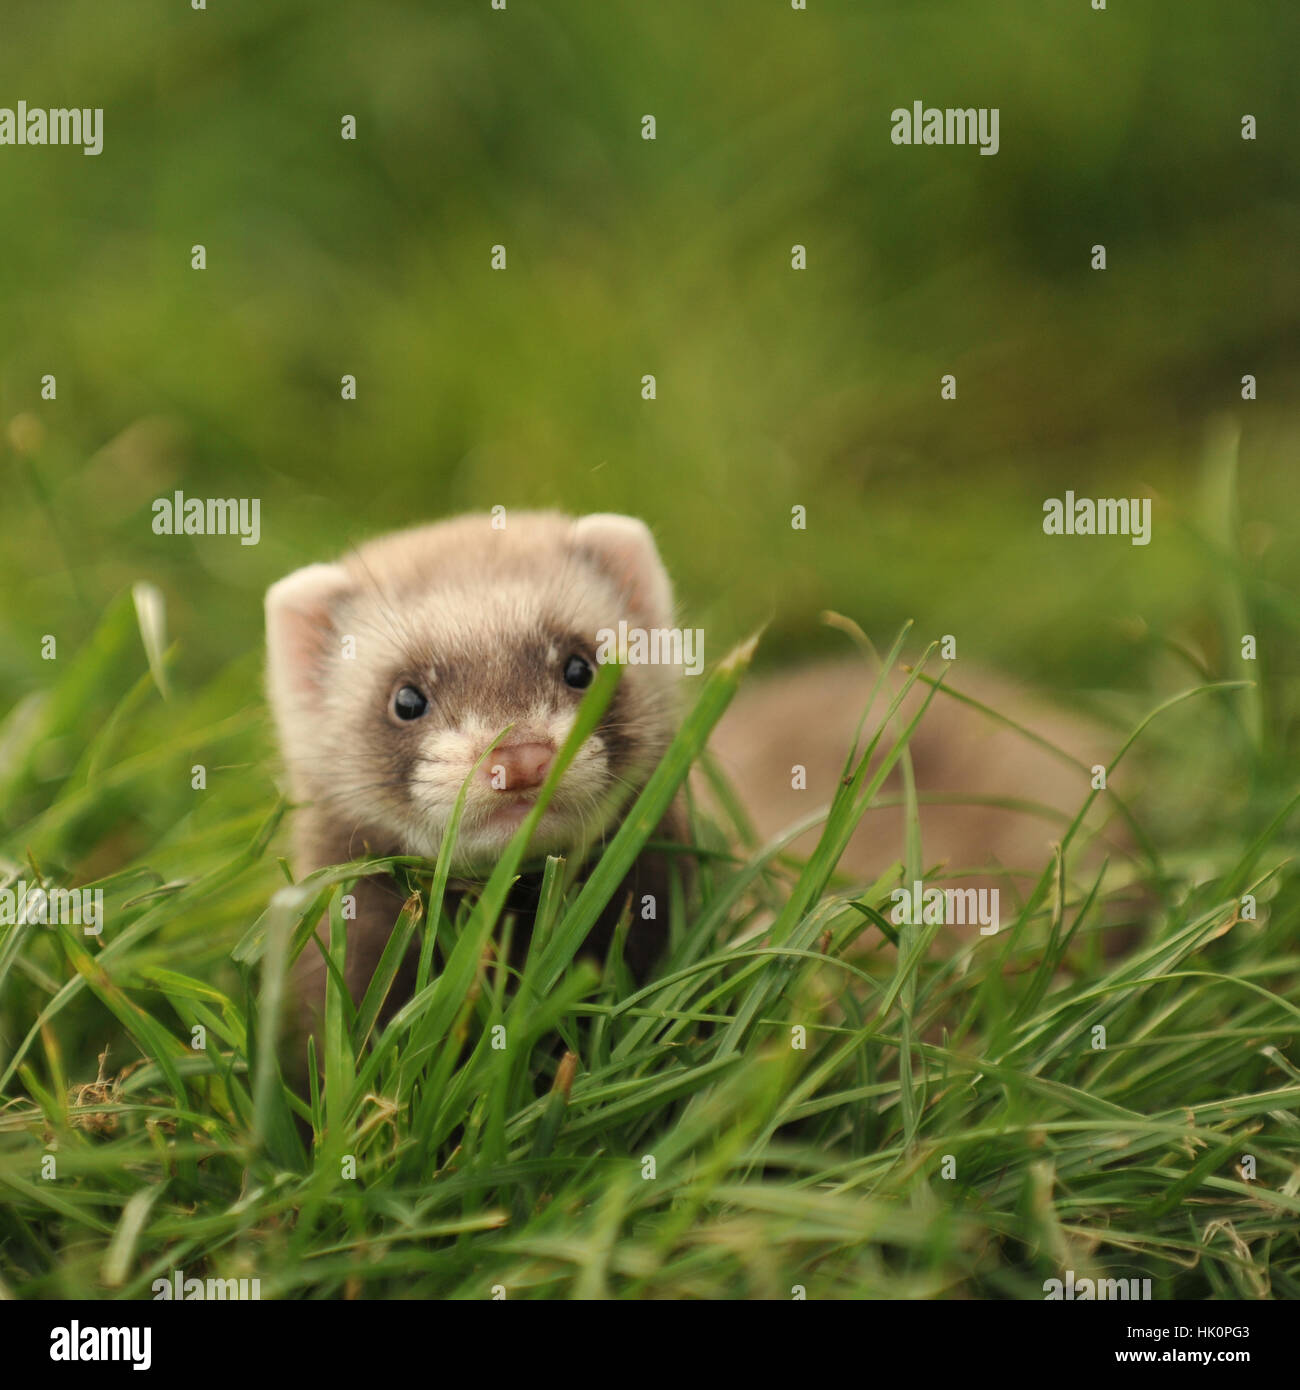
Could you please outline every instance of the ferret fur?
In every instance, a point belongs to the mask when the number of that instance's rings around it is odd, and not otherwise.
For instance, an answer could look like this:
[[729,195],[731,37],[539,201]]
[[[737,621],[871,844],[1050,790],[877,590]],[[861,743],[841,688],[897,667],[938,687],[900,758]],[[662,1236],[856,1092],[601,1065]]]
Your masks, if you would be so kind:
[[[486,515],[469,515],[375,539],[334,563],[309,565],[273,585],[266,597],[268,693],[293,800],[296,874],[363,856],[437,855],[456,797],[480,754],[510,724],[508,743],[560,749],[582,696],[562,679],[567,657],[581,653],[595,669],[598,630],[619,625],[666,628],[672,621],[672,589],[647,526],[632,517],[510,513],[499,530]],[[563,778],[533,838],[530,852],[582,856],[608,836],[670,742],[676,726],[677,669],[649,665],[626,668],[611,704]],[[504,800],[482,767],[470,784],[451,871],[458,888],[485,878],[530,804],[527,795]],[[356,885],[357,918],[348,925],[346,979],[355,1000],[364,993],[401,906],[388,879],[369,876]],[[666,893],[669,869],[661,856],[647,852],[613,898],[589,945],[602,952],[628,896]],[[318,1027],[326,967],[311,942],[298,960],[293,981],[303,1031]],[[634,972],[643,975],[660,949],[666,903],[653,922],[632,918],[625,955]],[[393,693],[408,683],[428,696],[427,714],[405,725],[391,711]],[[409,996],[414,964],[408,960],[389,997],[393,1008]],[[682,839],[680,810],[672,809],[656,838]],[[509,907],[528,910],[531,884],[521,883]]]
[[[1089,721],[1065,713],[1000,677],[958,661],[951,664],[943,683],[1035,733],[1074,760],[1074,765],[941,689],[935,692],[908,744],[920,806],[923,869],[944,866],[940,886],[999,887],[1008,905],[1029,892],[1070,823],[1091,792],[1091,768],[1110,763],[1118,740]],[[876,676],[863,660],[831,660],[756,680],[743,687],[711,738],[712,751],[764,843],[832,801]],[[896,767],[861,820],[838,867],[851,881],[868,884],[906,856],[901,770]],[[919,680],[904,698],[872,761],[875,767],[930,693]],[[863,731],[862,746],[871,738],[904,677],[897,675],[877,694]],[[1102,848],[1121,857],[1129,843],[1123,827],[1108,826]],[[821,827],[796,838],[790,849],[799,856],[812,852]],[[804,768],[803,789],[795,789],[795,767]],[[1103,818],[1095,813],[1084,823],[1091,832]]]
[[[572,724],[580,694],[563,684],[563,662],[576,651],[593,663],[598,630],[672,625],[672,588],[648,528],[632,518],[601,514],[582,518],[539,512],[511,514],[500,530],[484,515],[465,516],[379,538],[334,563],[309,565],[275,584],[267,593],[268,691],[293,800],[296,873],[368,855],[436,855],[457,794],[479,755],[508,724],[511,740],[559,749]],[[947,683],[1045,736],[1083,764],[1073,768],[1016,733],[939,691],[910,743],[918,793],[955,799],[922,807],[924,868],[943,863],[961,885],[1008,886],[998,868],[1036,875],[1090,788],[1085,768],[1108,761],[1112,741],[1082,721],[1057,713],[1001,680],[958,663]],[[762,837],[768,840],[831,800],[874,680],[864,662],[824,662],[746,684],[714,733],[710,746]],[[533,841],[532,851],[582,856],[608,836],[673,737],[678,715],[679,669],[646,664],[626,667],[615,699],[562,781]],[[500,815],[501,794],[479,777],[472,780],[452,871],[458,890],[485,877],[517,826],[518,817]],[[389,879],[370,876],[356,885],[357,919],[349,924],[346,978],[354,999],[366,988],[402,904]],[[869,809],[839,866],[851,879],[868,883],[904,855],[902,807]],[[603,954],[628,895],[666,894],[670,872],[664,856],[647,852],[614,897],[588,945]],[[320,952],[312,944],[299,958],[294,980],[302,1031],[318,1028],[325,973]],[[625,952],[634,972],[643,977],[663,947],[663,912],[654,923],[633,918]],[[405,727],[392,716],[390,698],[404,682],[428,694],[429,713]],[[685,819],[675,805],[655,838],[682,842]],[[408,998],[414,973],[408,960],[389,997],[393,1008]],[[524,881],[509,906],[527,915],[536,885]],[[926,694],[918,685],[894,721],[899,730]],[[881,691],[865,729],[869,738],[890,697]],[[810,831],[791,847],[809,852],[818,832]],[[791,785],[795,766],[805,768],[806,789]],[[1038,808],[991,806],[999,798]],[[900,790],[897,769],[883,795]]]

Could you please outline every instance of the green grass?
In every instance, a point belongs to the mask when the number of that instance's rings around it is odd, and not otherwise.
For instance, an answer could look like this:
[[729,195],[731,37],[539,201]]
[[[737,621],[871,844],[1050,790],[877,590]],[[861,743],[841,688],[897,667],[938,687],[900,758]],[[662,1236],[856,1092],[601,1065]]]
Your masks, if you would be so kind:
[[[104,155],[7,150],[0,250],[0,448],[9,542],[0,553],[1,876],[103,888],[105,934],[0,928],[0,1293],[135,1296],[172,1271],[258,1275],[266,1295],[663,1296],[1038,1296],[1062,1270],[1152,1277],[1158,1297],[1297,1293],[1297,753],[1300,748],[1296,204],[1294,7],[1168,0],[1095,12],[1085,4],[713,5],[324,6],[296,0],[164,10],[76,3],[8,8],[0,90],[31,100],[104,104]],[[787,662],[836,642],[809,615],[836,608],[887,640],[910,617],[921,640],[960,633],[962,655],[1085,703],[1124,739],[1154,709],[1114,783],[1138,815],[1145,898],[1084,876],[1076,838],[995,938],[943,955],[881,917],[890,886],[925,865],[925,815],[898,747],[911,826],[898,873],[869,886],[840,879],[830,860],[873,788],[865,777],[829,810],[825,847],[806,865],[705,824],[698,897],[671,904],[672,951],[647,991],[633,992],[617,961],[574,965],[576,941],[650,818],[648,809],[581,887],[552,869],[525,984],[505,968],[497,884],[478,913],[443,923],[436,865],[386,864],[413,892],[378,984],[356,1009],[336,991],[317,1091],[297,1097],[273,1037],[284,971],[320,913],[338,919],[351,865],[287,895],[283,820],[255,653],[265,586],[372,533],[494,503],[636,513],[654,526],[683,606],[719,650],[770,619],[755,665]],[[916,97],[1000,106],[1005,140],[997,159],[890,145],[888,110]],[[1068,545],[1041,534],[1042,503],[1065,492],[1155,498],[1151,547]],[[152,534],[152,500],[185,494],[261,498],[262,544]],[[388,1029],[375,1022],[395,955],[418,941],[425,994]],[[1127,916],[1136,943],[1120,958],[1101,948]],[[1223,930],[1253,887],[1260,916]],[[654,795],[685,771],[680,747]]]
[[[841,881],[834,866],[846,838],[911,736],[877,705],[808,861],[792,861],[780,843],[731,853],[743,836],[697,818],[698,890],[670,903],[671,951],[645,988],[632,986],[615,943],[603,968],[579,957],[584,933],[678,789],[748,666],[748,646],[714,670],[668,755],[583,885],[550,863],[540,920],[521,970],[507,967],[505,890],[523,851],[524,828],[479,898],[449,919],[442,905],[447,866],[402,859],[328,869],[291,888],[275,856],[282,816],[246,661],[194,692],[163,645],[156,595],[120,600],[83,651],[60,655],[51,686],[4,725],[7,879],[95,882],[106,894],[103,936],[40,926],[0,936],[0,1280],[10,1297],[140,1297],[170,1274],[258,1277],[267,1297],[507,1298],[729,1298],[994,1297],[1039,1298],[1049,1277],[1151,1277],[1158,1299],[1300,1295],[1300,1071],[1289,1061],[1300,1025],[1292,799],[1264,806],[1196,846],[1149,858],[1135,944],[1119,958],[1102,951],[1102,931],[1135,914],[1131,899],[1075,877],[1074,830],[1000,935],[937,951],[932,927],[879,928],[892,884],[920,872],[925,821],[910,784],[907,861],[869,887]],[[394,874],[412,890],[389,953],[359,1008],[333,982],[318,1077],[302,1095],[283,1079],[296,1068],[276,1045],[287,964],[326,915],[322,944],[343,963],[342,896],[361,871]],[[422,944],[421,989],[384,1027],[375,1022],[400,949]],[[1230,726],[1257,695],[1239,682],[1199,683],[1177,707],[1215,708]],[[87,728],[88,688],[119,693],[113,716]],[[573,737],[583,738],[609,688],[603,673]],[[1257,920],[1239,920],[1243,893],[1258,901]]]

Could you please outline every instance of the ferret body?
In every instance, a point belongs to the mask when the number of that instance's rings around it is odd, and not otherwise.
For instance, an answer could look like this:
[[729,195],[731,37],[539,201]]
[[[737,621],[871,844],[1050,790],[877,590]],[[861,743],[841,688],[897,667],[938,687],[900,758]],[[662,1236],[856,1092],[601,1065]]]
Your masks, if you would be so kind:
[[[943,865],[939,885],[1000,889],[1009,905],[1027,893],[1052,857],[1052,847],[1090,795],[1092,768],[1110,763],[1117,739],[1085,720],[1062,712],[1003,678],[958,660],[948,669],[943,684],[1035,734],[1041,743],[939,688],[908,742],[920,812],[923,869]],[[713,735],[710,747],[764,843],[804,820],[833,799],[875,682],[875,672],[862,660],[826,660],[744,685]],[[868,884],[906,855],[902,774],[896,766],[862,818],[838,865],[850,880]],[[904,697],[873,758],[873,769],[931,692],[918,680]],[[860,740],[865,747],[905,678],[896,671],[877,694]],[[798,856],[812,852],[821,827],[803,833],[789,848]],[[1122,828],[1103,843],[1121,855],[1128,845]],[[1085,823],[1090,832],[1099,828],[1104,816],[1093,813]]]
[[[671,625],[672,590],[648,527],[633,518],[599,514],[576,519],[553,513],[514,513],[499,530],[486,515],[465,516],[372,540],[336,563],[307,566],[270,587],[266,599],[268,691],[295,810],[295,869],[300,877],[319,867],[361,857],[407,854],[436,858],[462,785],[470,780],[450,872],[457,886],[483,880],[527,814],[594,675],[598,632],[620,625],[653,628]],[[608,837],[676,732],[678,673],[672,666],[627,666],[609,708],[566,772],[531,841],[530,852],[583,856]],[[388,880],[370,876],[356,886],[356,919],[349,923],[346,979],[355,1000],[363,994],[390,934],[401,902]],[[660,855],[644,854],[592,934],[591,946],[603,950],[629,893],[659,895],[668,890],[668,867]],[[319,1027],[326,967],[311,944],[299,958],[293,982],[303,1031]],[[664,910],[652,921],[633,919],[625,949],[633,973],[644,974],[660,948]],[[389,998],[398,1007],[414,976],[408,960]],[[673,810],[656,838],[682,839],[679,812]],[[527,908],[530,884],[522,883],[510,906]],[[475,772],[479,758],[508,726],[511,730]]]
[[[365,856],[437,855],[460,787],[470,778],[452,869],[454,887],[483,880],[519,826],[573,722],[583,690],[593,676],[600,630],[669,628],[672,621],[672,589],[648,527],[628,516],[515,513],[498,530],[485,515],[462,517],[372,540],[335,564],[310,565],[273,585],[267,594],[268,690],[294,802],[296,873]],[[1086,774],[940,691],[910,742],[919,793],[959,799],[922,808],[924,866],[943,862],[965,882],[993,867],[1041,871],[1060,828],[1036,813],[988,805],[999,798],[1034,804],[1063,818],[1075,812],[1089,792]],[[832,798],[873,682],[864,662],[828,662],[745,686],[713,735],[712,749],[765,839],[800,821]],[[672,739],[677,724],[680,667],[628,664],[609,709],[562,779],[532,841],[531,851],[581,858],[608,837]],[[1094,730],[1030,704],[1003,682],[965,670],[952,685],[1037,730],[1088,765],[1108,760]],[[361,998],[402,906],[389,880],[370,876],[356,885],[357,919],[349,924],[346,979],[354,998]],[[869,809],[840,865],[851,877],[867,883],[904,855],[902,811]],[[602,954],[625,903],[667,893],[670,871],[664,856],[646,852],[610,903],[588,946]],[[303,1031],[318,1028],[326,968],[312,945],[299,958],[294,981]],[[629,966],[642,978],[663,947],[664,910],[651,922],[634,914],[625,948]],[[683,842],[685,821],[675,807],[654,838]],[[389,997],[393,1008],[408,998],[414,973],[408,961]],[[536,885],[523,880],[508,907],[527,914]],[[920,686],[906,700],[895,728],[912,715],[925,693]],[[471,778],[478,758],[508,725],[512,730]],[[888,701],[882,693],[866,728],[870,735]],[[817,840],[813,830],[793,847],[807,852]]]

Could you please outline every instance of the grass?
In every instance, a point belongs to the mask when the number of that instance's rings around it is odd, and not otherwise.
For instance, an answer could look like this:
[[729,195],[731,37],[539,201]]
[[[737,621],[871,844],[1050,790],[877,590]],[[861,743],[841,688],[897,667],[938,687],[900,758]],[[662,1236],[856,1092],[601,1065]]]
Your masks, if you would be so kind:
[[[1000,935],[933,950],[936,928],[888,923],[889,888],[921,874],[924,821],[906,767],[910,731],[872,710],[813,854],[801,862],[699,818],[699,889],[670,903],[671,951],[645,988],[631,984],[616,941],[603,965],[579,957],[584,934],[681,785],[746,669],[751,646],[719,665],[631,815],[582,882],[549,861],[538,926],[521,970],[508,968],[505,891],[522,858],[526,825],[478,899],[449,919],[442,905],[447,865],[400,859],[337,867],[287,886],[260,707],[248,703],[248,661],[185,693],[153,593],[116,603],[85,650],[60,657],[44,697],[21,704],[3,727],[6,881],[87,882],[105,892],[104,933],[36,925],[0,936],[0,1276],[6,1296],[150,1298],[154,1279],[259,1277],[263,1298],[792,1298],[1040,1298],[1050,1277],[1152,1278],[1156,1298],[1293,1298],[1300,1294],[1300,1071],[1289,1059],[1300,1025],[1292,800],[1252,808],[1256,829],[1225,824],[1193,854],[1149,855],[1135,945],[1116,958],[1101,943],[1132,900],[1074,875],[1076,823]],[[359,1008],[333,980],[318,1080],[299,1095],[277,1039],[287,965],[325,915],[321,946],[342,966],[344,893],[361,872],[392,873],[411,890],[390,950]],[[893,761],[904,764],[910,826],[904,863],[865,888],[836,876],[838,854]],[[421,943],[421,987],[384,1027],[375,1022],[401,949]],[[1232,682],[1198,685],[1185,703],[1248,713],[1256,692]],[[112,717],[86,728],[84,691],[117,690]],[[613,671],[590,691],[575,739],[594,721]]]
[[[1158,1298],[1297,1293],[1296,751],[1300,735],[1300,555],[1295,536],[1296,148],[1286,6],[1077,6],[769,5],[325,6],[277,0],[245,7],[9,7],[0,89],[106,107],[105,155],[5,160],[12,217],[0,219],[0,449],[11,543],[0,557],[0,799],[0,879],[101,888],[105,933],[0,927],[0,1295],[134,1297],[171,1272],[260,1276],[264,1296],[589,1296],[1032,1297],[1062,1271],[1152,1277]],[[264,588],[297,565],[428,514],[431,497],[445,513],[498,503],[637,513],[654,525],[684,605],[720,646],[772,617],[758,663],[822,651],[810,613],[835,607],[890,633],[907,618],[1033,685],[1101,693],[1090,712],[1118,720],[1115,747],[1154,709],[1119,777],[1142,759],[1141,899],[1082,875],[1078,830],[995,938],[945,953],[882,916],[890,887],[925,868],[925,809],[910,786],[905,730],[863,727],[902,768],[910,831],[896,872],[871,885],[845,881],[832,860],[875,787],[869,770],[826,811],[826,840],[809,863],[701,822],[698,896],[671,903],[672,951],[647,989],[635,992],[618,962],[573,963],[582,930],[650,820],[648,807],[581,886],[553,866],[525,981],[506,968],[499,878],[477,913],[444,922],[436,864],[347,865],[286,893],[283,821],[253,650]],[[395,874],[412,892],[377,984],[356,1009],[336,990],[317,1090],[297,1096],[274,1038],[285,969],[319,915],[341,927],[345,886],[362,870]],[[1045,496],[1153,494],[1157,536],[1150,548],[1066,546],[1040,532]],[[945,96],[1003,109],[1003,151],[900,151],[887,140],[890,107]],[[154,536],[150,506],[171,491],[262,499],[262,544]],[[422,993],[392,1026],[377,1024],[397,950],[419,941]],[[661,798],[694,751],[681,744],[655,787]],[[1120,957],[1102,947],[1128,918],[1135,943]],[[1235,505],[1236,429],[1243,439],[1243,526]],[[359,140],[339,140],[342,112],[358,114]]]

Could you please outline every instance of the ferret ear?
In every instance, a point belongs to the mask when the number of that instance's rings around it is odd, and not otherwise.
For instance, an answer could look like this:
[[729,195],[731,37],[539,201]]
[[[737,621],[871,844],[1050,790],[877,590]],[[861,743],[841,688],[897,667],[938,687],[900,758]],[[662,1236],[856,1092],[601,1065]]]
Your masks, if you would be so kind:
[[574,523],[574,535],[580,549],[591,555],[624,595],[633,614],[647,621],[649,626],[670,626],[673,607],[672,586],[649,528],[639,519],[625,515],[602,513],[581,517]]
[[346,569],[340,564],[313,564],[298,570],[272,585],[265,596],[268,680],[273,701],[280,709],[301,698],[306,691],[319,689],[326,657],[337,638],[333,620],[337,603],[353,587]]

